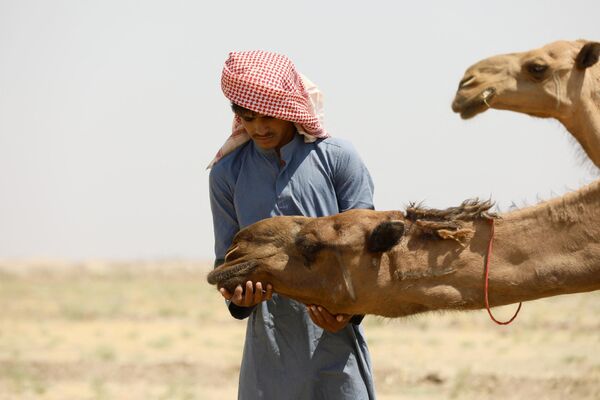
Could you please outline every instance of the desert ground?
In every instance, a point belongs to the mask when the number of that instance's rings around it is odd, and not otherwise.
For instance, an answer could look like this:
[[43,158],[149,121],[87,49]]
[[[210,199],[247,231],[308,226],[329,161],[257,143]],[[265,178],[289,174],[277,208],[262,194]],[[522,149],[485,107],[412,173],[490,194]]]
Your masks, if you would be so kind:
[[[0,261],[0,400],[140,399],[235,399],[237,391],[237,380],[246,323],[230,317],[219,294],[204,281],[209,263],[169,260],[157,262],[99,262],[64,263],[44,260]],[[363,322],[372,356],[378,399],[600,399],[600,291],[545,299],[524,304],[520,315],[512,325],[502,327],[491,323],[485,311],[433,314],[393,320],[369,316]],[[515,306],[494,309],[499,318],[509,317]]]

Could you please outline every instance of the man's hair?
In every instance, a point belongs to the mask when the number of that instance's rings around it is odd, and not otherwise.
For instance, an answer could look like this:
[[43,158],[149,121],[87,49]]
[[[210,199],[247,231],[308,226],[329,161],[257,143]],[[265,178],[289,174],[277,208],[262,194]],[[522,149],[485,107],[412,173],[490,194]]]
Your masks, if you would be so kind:
[[231,108],[234,113],[239,116],[250,114],[256,114],[255,112],[240,106],[232,102],[231,103]]

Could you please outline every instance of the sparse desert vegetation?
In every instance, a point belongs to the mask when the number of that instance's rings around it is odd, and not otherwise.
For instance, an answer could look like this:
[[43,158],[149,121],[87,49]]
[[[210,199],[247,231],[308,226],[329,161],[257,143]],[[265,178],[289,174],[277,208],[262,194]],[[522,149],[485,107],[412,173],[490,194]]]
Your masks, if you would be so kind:
[[[90,262],[75,264],[42,261],[0,263],[0,399],[62,399],[158,399],[235,399],[245,323],[230,318],[219,295],[204,281],[209,264],[176,261],[116,263]],[[372,356],[379,399],[600,399],[600,291],[545,299],[527,303],[513,325],[502,327],[492,324],[485,311],[426,315],[400,320],[366,317],[364,324]],[[511,314],[512,306],[494,310],[500,317]]]

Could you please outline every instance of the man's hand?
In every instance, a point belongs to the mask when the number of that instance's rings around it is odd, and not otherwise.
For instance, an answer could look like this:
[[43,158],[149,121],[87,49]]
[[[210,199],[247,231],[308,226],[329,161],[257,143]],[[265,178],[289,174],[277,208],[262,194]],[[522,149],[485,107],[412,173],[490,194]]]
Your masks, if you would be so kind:
[[242,307],[251,307],[265,300],[271,300],[273,291],[271,284],[267,284],[266,290],[263,290],[263,285],[260,281],[254,285],[252,281],[247,281],[245,287],[245,293],[241,285],[239,285],[235,288],[233,293],[231,293],[224,288],[219,289],[222,296],[227,300],[229,300],[236,305]]
[[345,327],[349,322],[353,315],[344,314],[340,314],[334,315],[330,313],[324,307],[320,306],[311,305],[307,305],[308,313],[314,323],[328,332],[335,333],[339,331]]

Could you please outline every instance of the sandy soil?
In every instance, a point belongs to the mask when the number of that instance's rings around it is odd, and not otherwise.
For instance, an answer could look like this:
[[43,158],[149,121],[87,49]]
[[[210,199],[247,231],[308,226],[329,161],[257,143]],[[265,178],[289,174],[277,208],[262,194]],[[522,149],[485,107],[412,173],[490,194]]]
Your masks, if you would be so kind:
[[[205,283],[207,264],[177,261],[117,263],[93,262],[67,264],[54,261],[36,260],[24,262],[0,262],[0,399],[128,399],[235,399],[245,323],[230,318],[218,294]],[[364,323],[374,365],[378,399],[600,399],[600,292],[584,294],[563,296],[525,303],[517,322],[507,327],[499,327],[490,322],[485,312],[433,314],[399,320],[392,320],[369,316]],[[509,316],[513,306],[494,310],[500,317]]]

